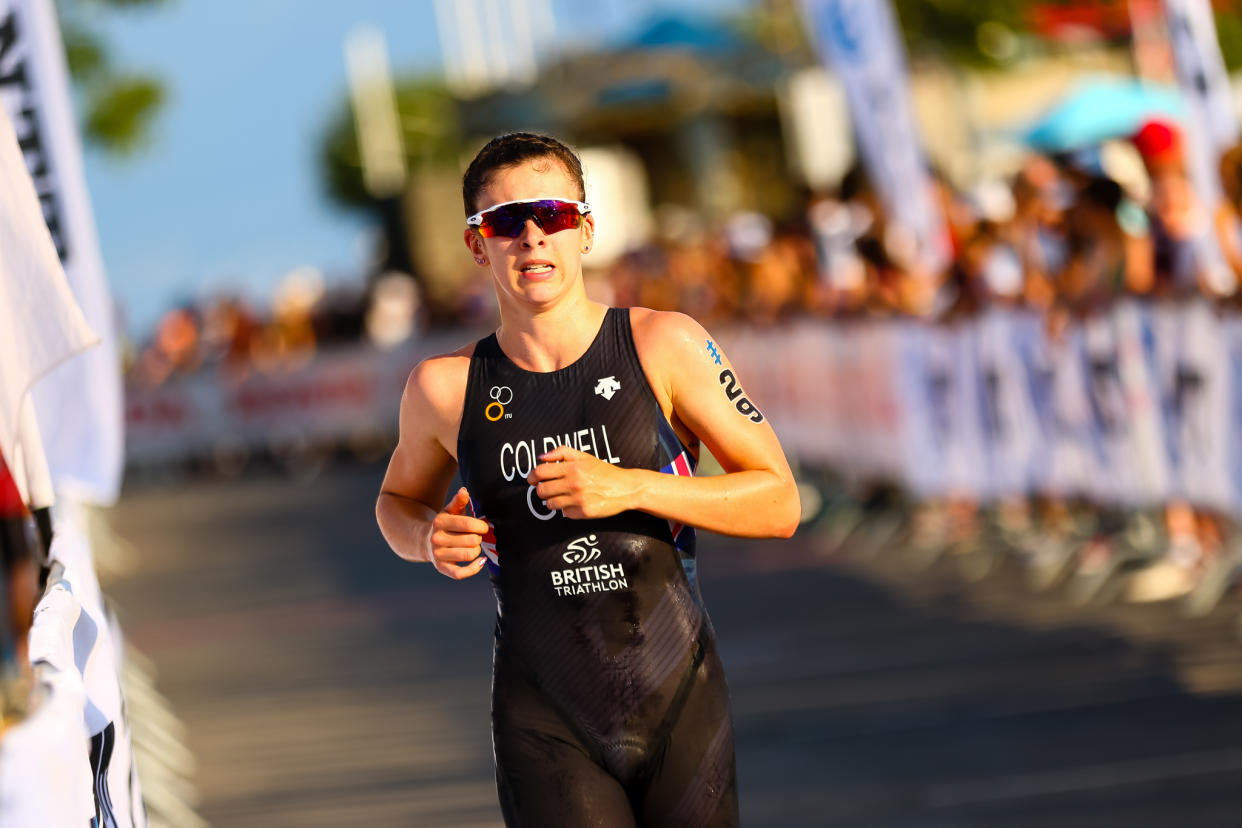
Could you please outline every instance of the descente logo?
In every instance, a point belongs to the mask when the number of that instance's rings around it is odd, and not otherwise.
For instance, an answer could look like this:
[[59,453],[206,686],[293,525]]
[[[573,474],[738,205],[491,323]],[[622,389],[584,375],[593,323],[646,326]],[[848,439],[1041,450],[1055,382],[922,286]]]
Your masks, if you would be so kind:
[[615,393],[620,390],[621,386],[614,376],[599,378],[593,392],[606,400],[610,400]]

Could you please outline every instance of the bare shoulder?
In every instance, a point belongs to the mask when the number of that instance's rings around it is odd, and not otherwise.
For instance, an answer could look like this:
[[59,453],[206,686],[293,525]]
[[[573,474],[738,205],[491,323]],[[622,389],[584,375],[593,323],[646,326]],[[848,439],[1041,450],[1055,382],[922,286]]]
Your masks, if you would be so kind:
[[688,445],[698,439],[680,415],[678,401],[700,393],[715,375],[711,365],[716,353],[714,341],[700,323],[684,313],[653,310],[635,307],[630,310],[631,326],[638,356],[646,378],[661,408],[681,437]]
[[444,494],[455,468],[457,434],[469,375],[469,363],[474,348],[472,344],[451,353],[435,355],[422,360],[411,371],[406,382],[400,406],[398,443],[392,454],[381,491],[416,500],[436,511],[443,502]]
[[405,388],[402,404],[403,419],[410,415],[420,418],[432,417],[438,427],[437,432],[448,426],[455,428],[460,419],[468,381],[470,360],[475,346],[471,343],[453,352],[427,357],[417,364],[410,373]]
[[645,359],[649,357],[676,359],[705,348],[706,342],[710,337],[700,323],[685,313],[653,310],[646,308],[635,307],[630,309],[631,326],[639,356]]

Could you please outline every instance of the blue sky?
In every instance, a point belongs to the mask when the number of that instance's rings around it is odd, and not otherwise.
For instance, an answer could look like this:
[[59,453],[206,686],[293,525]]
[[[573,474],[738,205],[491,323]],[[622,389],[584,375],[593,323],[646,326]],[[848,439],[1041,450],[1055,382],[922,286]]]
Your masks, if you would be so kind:
[[[261,302],[287,271],[307,264],[324,270],[330,281],[358,280],[370,232],[360,217],[333,206],[323,195],[316,158],[319,137],[335,108],[344,101],[346,82],[342,46],[346,32],[361,22],[383,28],[396,73],[440,73],[441,59],[432,0],[177,0],[156,10],[97,16],[118,64],[162,75],[170,95],[149,145],[132,158],[118,160],[87,149],[86,168],[109,277],[132,334],[143,334],[171,304],[225,290],[239,290]],[[553,0],[559,40],[579,48],[632,26],[651,13],[674,8],[705,12],[732,10],[747,0],[595,0]]]

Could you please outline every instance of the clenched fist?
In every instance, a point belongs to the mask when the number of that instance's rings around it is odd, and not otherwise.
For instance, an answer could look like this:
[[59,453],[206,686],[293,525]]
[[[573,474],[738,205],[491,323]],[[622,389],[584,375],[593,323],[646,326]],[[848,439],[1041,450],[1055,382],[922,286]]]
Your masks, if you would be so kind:
[[444,509],[435,516],[431,525],[429,562],[442,574],[453,579],[460,580],[476,575],[481,571],[486,560],[482,553],[483,536],[488,533],[490,526],[483,520],[464,513],[470,501],[467,490],[462,486]]
[[535,493],[552,509],[561,510],[566,517],[576,519],[609,517],[631,508],[634,484],[631,471],[605,462],[593,455],[562,445],[540,456],[540,462],[527,477],[527,482],[535,487]]

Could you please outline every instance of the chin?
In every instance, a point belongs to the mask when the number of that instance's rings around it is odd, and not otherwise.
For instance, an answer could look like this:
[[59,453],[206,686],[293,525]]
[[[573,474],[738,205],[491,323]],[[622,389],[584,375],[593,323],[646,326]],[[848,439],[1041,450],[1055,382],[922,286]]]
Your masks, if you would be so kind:
[[543,281],[538,281],[520,278],[514,286],[515,293],[524,296],[546,296],[550,297],[561,294],[564,289],[564,283],[559,279],[554,279]]
[[511,298],[520,304],[530,307],[542,307],[554,303],[563,293],[558,286],[541,284],[535,285],[518,285],[508,292]]

